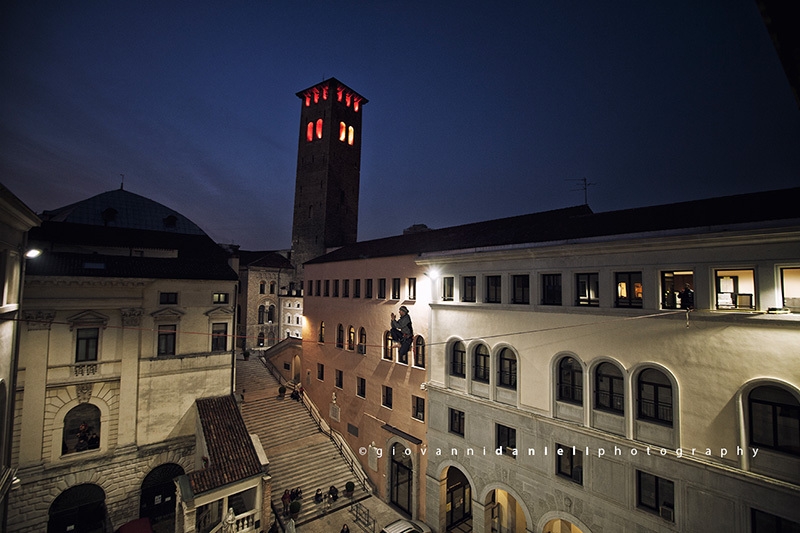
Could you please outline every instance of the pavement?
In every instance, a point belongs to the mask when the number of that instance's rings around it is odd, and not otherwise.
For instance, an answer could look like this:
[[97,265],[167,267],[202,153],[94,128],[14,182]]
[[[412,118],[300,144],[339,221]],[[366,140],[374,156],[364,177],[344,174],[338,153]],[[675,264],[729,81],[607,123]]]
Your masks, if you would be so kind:
[[[355,504],[361,506],[358,513],[359,519],[356,519],[356,515],[350,506],[338,509],[319,518],[296,527],[296,533],[339,533],[346,523],[351,533],[379,533],[384,526],[400,518],[405,518],[390,506],[374,495]],[[286,532],[291,533],[288,527]]]

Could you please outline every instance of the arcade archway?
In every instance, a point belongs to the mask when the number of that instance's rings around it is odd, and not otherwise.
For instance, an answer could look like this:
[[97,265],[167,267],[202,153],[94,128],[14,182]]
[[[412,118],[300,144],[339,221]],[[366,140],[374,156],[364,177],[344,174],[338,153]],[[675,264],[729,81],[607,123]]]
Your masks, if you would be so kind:
[[578,527],[565,519],[553,519],[546,523],[543,529],[542,533],[586,533]]
[[175,502],[176,488],[173,480],[177,477],[184,474],[184,470],[180,465],[169,463],[160,466],[152,470],[143,480],[141,489],[140,508],[140,517],[150,518],[152,524],[175,521],[176,501]]
[[82,484],[70,488],[61,493],[52,503],[49,510],[48,533],[64,533],[71,532],[94,533],[104,533],[106,520],[105,494],[102,488],[94,484]]
[[472,488],[464,473],[456,467],[452,466],[447,468],[446,479],[446,529],[449,530],[459,528],[462,526],[468,525],[471,531],[472,509]]

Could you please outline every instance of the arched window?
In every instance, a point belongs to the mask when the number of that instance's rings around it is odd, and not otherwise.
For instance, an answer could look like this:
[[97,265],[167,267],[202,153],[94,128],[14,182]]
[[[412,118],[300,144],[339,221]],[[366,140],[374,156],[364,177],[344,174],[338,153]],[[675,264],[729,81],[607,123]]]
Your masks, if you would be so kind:
[[344,328],[342,324],[339,324],[337,328],[336,343],[336,347],[339,348],[343,348],[344,344]]
[[347,343],[347,349],[351,351],[355,350],[355,330],[353,326],[349,326],[348,330]]
[[354,143],[354,128],[355,127],[352,126],[348,127],[348,141],[347,141],[349,145],[353,145]]
[[780,387],[767,385],[758,387],[752,390],[748,396],[749,428],[749,443],[754,446],[770,448],[777,451],[800,456],[800,402],[788,391]]
[[573,357],[564,357],[559,361],[558,368],[558,376],[557,399],[559,400],[582,405],[582,368],[579,362]]
[[94,449],[100,448],[100,411],[98,407],[89,403],[82,403],[69,411],[65,416],[62,447],[62,455]]
[[307,141],[313,141],[314,135],[314,124],[313,122],[309,122],[307,126],[307,131],[306,133]]
[[500,352],[499,357],[498,380],[498,385],[504,387],[512,389],[516,389],[517,383],[517,361],[516,356],[512,350],[508,348],[503,348]]
[[383,355],[383,359],[392,361],[394,359],[393,354],[393,342],[390,331],[386,331],[384,335],[383,344],[384,344]]
[[608,362],[604,362],[597,366],[595,373],[595,409],[613,412],[620,414],[624,413],[624,382],[622,373],[616,365]]
[[325,342],[325,326],[324,322],[321,322],[319,328],[319,335],[318,340],[321,344]]
[[269,290],[270,294],[275,294],[276,286],[276,284],[273,280],[272,282],[270,282]]
[[260,305],[258,309],[258,324],[264,324],[265,320],[266,309],[264,305]]
[[490,379],[490,356],[488,348],[486,345],[481,343],[475,347],[473,355],[473,375],[472,377],[474,381],[489,383]]
[[270,304],[267,315],[267,319],[269,323],[273,323],[275,320],[275,306]]
[[642,371],[639,375],[638,380],[638,419],[661,423],[672,427],[673,415],[672,408],[673,404],[672,397],[672,387],[670,381],[664,373],[658,370],[650,368]]
[[425,368],[425,342],[422,336],[416,336],[415,340],[414,355],[414,366],[421,368]]
[[465,360],[466,350],[463,342],[457,341],[451,346],[450,369],[450,376],[465,377]]
[[266,344],[264,344],[265,340],[265,337],[263,332],[260,332],[258,335],[257,341],[257,345],[258,347],[262,347]]
[[318,139],[322,139],[323,129],[323,121],[321,118],[316,120],[316,136]]
[[365,328],[359,328],[358,349],[358,353],[362,354],[366,354],[367,344],[367,336]]
[[287,324],[291,324],[292,323],[292,319],[291,315],[287,315]]
[[344,122],[340,122],[339,129],[339,140],[343,142],[346,140],[346,136],[347,130],[346,125]]
[[261,281],[259,287],[259,293],[261,294],[265,294],[266,288],[266,283],[265,281]]

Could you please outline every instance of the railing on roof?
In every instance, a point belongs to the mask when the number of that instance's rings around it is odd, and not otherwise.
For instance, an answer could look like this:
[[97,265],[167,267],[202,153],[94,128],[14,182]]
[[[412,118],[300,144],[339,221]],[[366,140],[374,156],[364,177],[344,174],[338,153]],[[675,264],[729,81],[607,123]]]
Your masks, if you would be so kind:
[[[370,480],[362,468],[355,455],[340,433],[332,429],[322,418],[317,408],[308,398],[306,394],[300,396],[301,402],[317,425],[320,431],[329,437],[331,441],[337,448],[339,452],[361,485],[364,491],[371,493],[375,492],[375,488]],[[265,366],[273,376],[278,380],[280,384],[292,389],[296,388],[295,384],[287,381],[275,367],[272,363],[262,356],[261,359]]]

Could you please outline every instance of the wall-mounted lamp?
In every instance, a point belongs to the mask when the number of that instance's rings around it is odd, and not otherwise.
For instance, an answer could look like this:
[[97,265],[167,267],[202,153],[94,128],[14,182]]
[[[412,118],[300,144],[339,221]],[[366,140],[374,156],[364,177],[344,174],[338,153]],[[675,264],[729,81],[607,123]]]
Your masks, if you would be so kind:
[[424,273],[425,276],[434,281],[437,280],[440,274],[439,270],[437,268],[433,268],[429,270],[430,271]]
[[30,258],[35,258],[41,255],[42,254],[42,250],[35,248],[31,248],[25,252],[25,257]]

